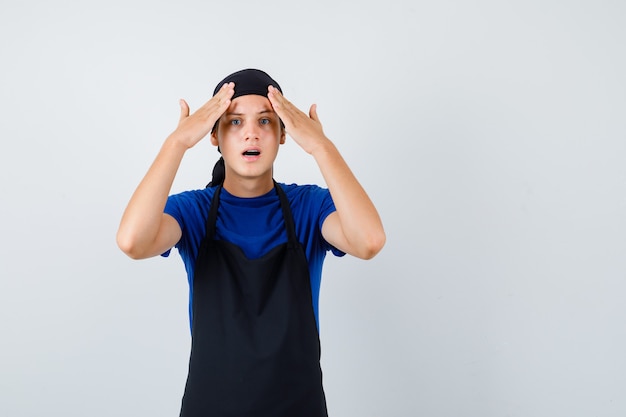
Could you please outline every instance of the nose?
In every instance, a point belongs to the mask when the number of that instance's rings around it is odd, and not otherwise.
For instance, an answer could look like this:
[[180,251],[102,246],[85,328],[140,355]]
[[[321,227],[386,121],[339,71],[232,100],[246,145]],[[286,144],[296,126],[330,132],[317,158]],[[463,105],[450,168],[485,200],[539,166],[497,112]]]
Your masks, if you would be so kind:
[[260,137],[260,128],[257,123],[247,123],[246,126],[244,133],[244,139],[247,140],[258,140]]

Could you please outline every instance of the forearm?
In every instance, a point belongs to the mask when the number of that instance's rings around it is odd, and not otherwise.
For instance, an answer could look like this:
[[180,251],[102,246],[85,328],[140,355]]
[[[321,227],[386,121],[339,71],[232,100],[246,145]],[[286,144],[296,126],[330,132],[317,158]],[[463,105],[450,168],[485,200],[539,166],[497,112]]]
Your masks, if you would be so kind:
[[325,137],[312,153],[321,171],[333,199],[341,226],[341,230],[351,252],[358,257],[368,259],[372,257],[381,250],[385,242],[385,233],[380,217],[373,203],[333,143]]
[[117,242],[121,249],[132,257],[142,257],[141,254],[154,243],[159,233],[163,216],[163,211],[175,177],[187,147],[171,135],[165,141],[153,163],[133,194],[122,217],[117,236]]

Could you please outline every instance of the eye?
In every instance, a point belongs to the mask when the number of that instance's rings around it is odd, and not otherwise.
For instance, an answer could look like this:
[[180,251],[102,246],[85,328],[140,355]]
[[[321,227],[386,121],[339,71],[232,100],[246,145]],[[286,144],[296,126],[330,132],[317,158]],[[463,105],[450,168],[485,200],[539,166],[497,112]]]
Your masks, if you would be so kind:
[[269,122],[271,122],[269,118],[263,118],[260,120],[260,124],[263,125],[267,125],[271,123]]
[[240,125],[241,124],[241,120],[237,119],[232,119],[231,121],[230,119],[230,124],[236,126]]

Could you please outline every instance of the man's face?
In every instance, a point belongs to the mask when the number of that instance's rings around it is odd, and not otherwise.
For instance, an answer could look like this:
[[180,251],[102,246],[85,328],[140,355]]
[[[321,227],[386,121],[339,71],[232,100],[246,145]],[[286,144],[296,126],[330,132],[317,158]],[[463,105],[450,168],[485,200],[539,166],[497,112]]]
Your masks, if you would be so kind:
[[248,178],[252,178],[267,175],[271,176],[272,166],[277,154],[279,145],[285,142],[285,134],[280,125],[280,120],[266,97],[257,95],[244,95],[233,100],[218,122],[218,129],[211,134],[212,145],[219,146],[227,168],[227,177],[233,175]]

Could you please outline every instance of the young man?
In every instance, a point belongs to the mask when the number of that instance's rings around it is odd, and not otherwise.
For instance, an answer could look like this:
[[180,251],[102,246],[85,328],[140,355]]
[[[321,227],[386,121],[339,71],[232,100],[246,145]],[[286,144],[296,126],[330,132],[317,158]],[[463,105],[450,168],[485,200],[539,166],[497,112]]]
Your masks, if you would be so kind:
[[[307,115],[285,99],[279,85],[264,71],[247,69],[230,74],[218,84],[211,99],[190,116],[188,104],[181,99],[181,115],[177,129],[167,138],[150,169],[135,191],[122,218],[117,237],[119,247],[132,258],[139,259],[168,253],[176,245],[186,266],[190,288],[190,319],[192,331],[192,347],[188,377],[180,416],[281,416],[318,417],[327,415],[321,376],[317,309],[323,260],[328,250],[339,256],[347,253],[363,259],[373,258],[382,248],[386,237],[376,209],[332,142],[325,136],[314,104]],[[207,188],[168,196],[184,153],[209,134],[211,142],[223,155],[214,168],[214,178]],[[287,133],[317,162],[328,188],[274,182],[273,163]]]

